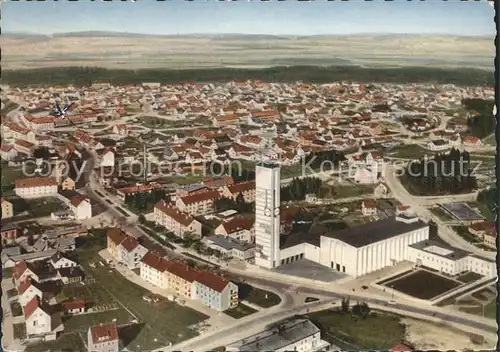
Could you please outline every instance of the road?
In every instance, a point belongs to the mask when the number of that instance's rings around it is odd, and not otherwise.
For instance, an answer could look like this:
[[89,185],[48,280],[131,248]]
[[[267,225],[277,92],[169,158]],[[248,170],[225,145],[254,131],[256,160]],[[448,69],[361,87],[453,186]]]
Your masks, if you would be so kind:
[[439,237],[452,246],[474,253],[489,259],[495,260],[496,256],[495,252],[484,251],[470,243],[458,235],[438,217],[433,214],[430,210],[425,207],[434,204],[461,201],[468,201],[475,200],[477,196],[477,192],[469,194],[438,197],[418,197],[410,195],[397,176],[396,169],[391,165],[387,165],[385,169],[385,181],[387,185],[391,190],[393,197],[399,200],[403,204],[412,206],[417,215],[425,222],[432,220],[437,224]]
[[[291,308],[273,308],[253,314],[247,317],[239,319],[234,324],[216,332],[202,335],[168,348],[163,348],[155,351],[171,351],[178,350],[201,351],[206,351],[220,346],[229,344],[241,338],[244,338],[265,329],[267,325],[297,314],[303,314],[332,307],[332,303],[338,302],[344,295],[340,295],[326,290],[304,287],[300,287],[300,292],[309,294],[312,296],[316,295],[325,297],[325,300],[304,304]],[[490,334],[497,332],[496,323],[492,320],[490,324],[479,321],[474,316],[470,319],[445,312],[442,308],[433,307],[425,308],[418,307],[411,303],[403,304],[387,305],[387,300],[373,299],[358,295],[353,295],[349,295],[351,301],[364,301],[369,304],[374,308],[393,311],[394,310],[426,316],[433,320],[438,319],[444,322],[449,322],[484,331]],[[261,278],[258,279],[252,278],[263,285],[271,286],[276,285],[275,281],[266,280]]]

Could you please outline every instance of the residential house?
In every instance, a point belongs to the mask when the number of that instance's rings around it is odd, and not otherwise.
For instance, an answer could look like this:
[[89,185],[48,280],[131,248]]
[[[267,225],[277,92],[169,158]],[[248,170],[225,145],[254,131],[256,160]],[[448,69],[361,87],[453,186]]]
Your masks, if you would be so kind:
[[391,194],[391,192],[387,185],[383,182],[381,182],[375,187],[374,192],[375,199],[376,198],[389,198]]
[[472,136],[466,136],[468,137],[464,137],[462,143],[464,147],[478,147],[482,145],[482,143],[480,139],[476,137]]
[[130,269],[134,269],[139,267],[140,261],[143,257],[148,251],[145,247],[140,244],[136,239],[128,235],[117,247],[117,261],[122,263],[126,265]]
[[98,151],[98,152],[100,159],[100,166],[103,167],[114,167],[115,163],[115,151],[111,148],[104,148]]
[[[1,235],[2,243],[3,245],[7,244],[14,243],[17,238],[20,234],[21,232],[18,226],[14,223],[5,223],[7,224],[2,224],[1,229]],[[3,209],[2,212],[3,214]]]
[[58,186],[57,181],[55,177],[34,177],[32,178],[27,178],[16,180],[14,190],[17,195],[22,198],[31,198],[48,197],[57,195],[58,190]]
[[11,145],[2,144],[0,148],[0,155],[1,159],[7,161],[11,161],[15,159],[17,157],[18,153],[16,149]]
[[183,263],[178,261],[172,261],[167,271],[168,273],[168,282],[169,290],[173,291],[176,294],[186,298],[191,298],[192,294],[193,284],[197,275],[197,271]]
[[362,202],[361,210],[364,217],[365,216],[373,216],[377,214],[377,210],[376,201],[369,199],[367,199]]
[[170,262],[157,254],[150,251],[144,255],[140,263],[140,274],[141,278],[150,283],[162,289],[167,289],[169,285],[168,280],[168,275],[166,272],[169,266]]
[[201,271],[197,273],[193,286],[192,294],[191,298],[200,300],[204,304],[209,307],[220,312],[236,307],[238,304],[238,286],[231,282],[211,272]]
[[[2,219],[12,218],[14,214],[13,205],[11,202],[6,199],[2,197],[1,198],[1,203],[2,215]],[[3,240],[3,236],[2,234],[2,238]]]
[[70,200],[69,206],[74,215],[76,220],[83,220],[92,218],[92,207],[90,201],[90,199],[80,195],[74,195]]
[[61,188],[63,191],[70,190],[75,190],[75,181],[70,177],[65,177],[65,178],[61,183]]
[[55,269],[66,268],[73,267],[77,267],[78,265],[77,263],[69,259],[59,252],[55,253],[50,259],[50,261],[52,265]]
[[81,314],[86,312],[86,302],[83,300],[67,300],[61,304],[63,311],[64,315],[76,315]]
[[87,352],[119,352],[119,340],[118,329],[115,323],[111,323],[102,325],[90,327],[87,334]]
[[245,203],[250,203],[255,202],[255,181],[247,181],[229,185],[225,186],[222,191],[222,197],[233,199],[231,200],[236,201],[239,195],[242,194]]
[[80,282],[84,279],[85,275],[85,274],[81,268],[77,266],[76,267],[72,266],[73,267],[65,267],[57,269],[57,278],[63,282],[65,284],[75,283]]
[[255,245],[252,243],[245,242],[228,236],[216,235],[209,236],[203,239],[204,242],[207,247],[219,252],[227,258],[234,258],[246,261],[253,259],[255,256]]
[[121,243],[127,238],[127,234],[120,229],[118,228],[110,228],[107,232],[107,249],[109,254],[116,260],[118,256],[117,249],[120,243]]
[[227,221],[221,223],[215,230],[215,234],[223,237],[227,236],[240,241],[247,242],[253,242],[253,238],[254,234],[253,231],[254,221],[247,218],[239,217],[235,217]]
[[29,277],[25,280],[20,282],[19,286],[17,288],[18,292],[18,296],[19,302],[23,307],[29,302],[36,296],[43,299],[43,293],[42,286],[32,278]]
[[427,144],[427,148],[432,151],[441,151],[449,149],[451,146],[449,142],[442,139],[440,139],[431,141]]
[[55,310],[55,309],[42,299],[36,296],[23,307],[26,327],[26,333],[28,337],[33,336],[38,336],[42,335],[53,334],[59,331],[62,331],[64,326],[61,321],[60,316]]
[[32,143],[25,140],[24,140],[19,139],[14,142],[14,149],[19,153],[25,154],[26,155],[31,156],[36,146],[36,145]]
[[128,135],[129,131],[128,126],[125,124],[118,124],[113,127],[113,133],[124,137]]
[[40,279],[36,272],[34,271],[32,267],[29,267],[26,261],[21,260],[15,263],[12,274],[12,279],[14,283],[14,284],[17,288],[19,286],[21,282],[28,280],[28,278],[30,278],[40,283]]
[[163,200],[154,205],[154,219],[155,223],[166,228],[167,230],[172,232],[179,237],[183,238],[185,234],[190,233],[197,237],[202,237],[202,226],[200,222],[195,219],[188,213],[182,212],[174,206]]
[[194,216],[208,214],[213,212],[214,208],[214,201],[220,197],[219,193],[215,190],[209,190],[202,192],[197,192],[188,196],[180,197],[176,198],[176,206],[180,211],[189,213]]

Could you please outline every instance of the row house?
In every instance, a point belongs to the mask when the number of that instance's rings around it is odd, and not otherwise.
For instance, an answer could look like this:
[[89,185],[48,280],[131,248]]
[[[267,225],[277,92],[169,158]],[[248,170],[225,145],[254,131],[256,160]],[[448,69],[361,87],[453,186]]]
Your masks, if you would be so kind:
[[34,132],[53,131],[55,126],[54,123],[54,118],[52,117],[41,117],[37,118],[29,115],[22,115],[21,120],[24,124]]
[[12,218],[14,216],[13,203],[2,197],[1,198],[1,203],[2,215],[2,219]]
[[234,217],[227,221],[222,223],[216,228],[214,233],[219,236],[230,237],[241,241],[248,242],[253,242],[254,234],[254,221],[246,218],[240,217]]
[[163,200],[154,205],[154,220],[156,224],[165,227],[169,231],[182,238],[183,238],[186,233],[190,233],[201,239],[202,234],[202,224],[187,213],[184,213],[172,205]]
[[231,200],[236,201],[239,195],[242,194],[245,203],[250,203],[255,202],[255,181],[246,181],[226,186],[223,188],[221,193],[223,197],[233,199]]
[[214,178],[208,177],[203,180],[203,184],[209,188],[221,190],[223,187],[227,186],[232,185],[235,183],[233,178],[231,176],[226,175],[218,178]]
[[31,156],[36,147],[36,145],[32,143],[25,140],[18,140],[20,139],[14,141],[14,149],[19,153],[25,154],[26,155]]
[[215,190],[209,190],[202,192],[197,192],[197,193],[182,197],[178,197],[176,200],[176,207],[182,212],[188,213],[193,216],[202,215],[208,214],[213,212],[214,206],[214,201],[220,197],[220,193]]
[[36,135],[35,138],[35,144],[39,146],[47,147],[48,148],[52,147],[53,143],[53,139],[49,136],[43,135]]
[[31,178],[27,178],[16,180],[14,190],[16,195],[22,198],[34,198],[56,196],[58,192],[58,185],[57,181],[55,177],[35,177]]
[[214,127],[221,127],[230,125],[234,125],[239,124],[240,120],[239,116],[235,114],[230,114],[232,115],[225,115],[217,116],[212,119],[212,123]]
[[150,252],[144,256],[141,262],[140,271],[141,278],[158,287],[172,291],[177,295],[184,298],[200,300],[204,304],[210,308],[221,311],[236,307],[238,303],[238,287],[233,283],[213,273],[194,269],[179,261],[170,261],[162,258],[157,254]]
[[157,183],[151,183],[147,185],[139,185],[127,187],[120,188],[116,189],[117,197],[124,201],[127,196],[132,196],[139,193],[150,193],[154,191],[155,190],[163,189],[165,187],[161,184]]

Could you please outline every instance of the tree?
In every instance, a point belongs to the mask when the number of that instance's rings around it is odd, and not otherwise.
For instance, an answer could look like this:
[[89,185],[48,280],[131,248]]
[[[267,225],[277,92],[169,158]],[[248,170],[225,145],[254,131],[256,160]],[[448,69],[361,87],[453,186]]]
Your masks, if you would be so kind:
[[341,303],[341,311],[345,313],[348,313],[350,309],[350,298],[348,297],[343,297]]
[[145,216],[142,214],[141,213],[138,217],[138,219],[139,223],[144,224],[146,221]]

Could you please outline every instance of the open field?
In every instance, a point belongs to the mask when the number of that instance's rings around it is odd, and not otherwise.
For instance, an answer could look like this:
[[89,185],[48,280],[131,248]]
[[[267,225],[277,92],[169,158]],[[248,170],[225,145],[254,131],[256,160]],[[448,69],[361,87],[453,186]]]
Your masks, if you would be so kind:
[[322,331],[322,339],[326,340],[346,350],[387,350],[401,342],[404,337],[405,331],[405,327],[400,322],[400,317],[388,315],[376,312],[372,312],[365,320],[350,313],[344,313],[340,311],[331,309],[312,313],[307,315]]
[[239,303],[237,307],[224,311],[225,314],[233,318],[238,319],[245,317],[258,311],[244,304],[240,303]]
[[417,160],[425,156],[426,155],[430,157],[434,156],[435,152],[426,149],[418,145],[414,145],[410,144],[411,145],[401,145],[391,149],[389,153],[390,157],[406,159]]
[[119,325],[130,323],[134,318],[124,309],[118,309],[101,312],[81,314],[68,317],[63,319],[64,327],[64,332],[82,332],[86,333],[89,326],[93,326],[103,324],[112,323],[114,320],[118,326]]
[[[429,272],[424,270],[420,270],[399,279],[392,281],[388,284],[385,285],[392,288],[395,290],[417,298],[427,300],[444,293],[460,285],[460,283]],[[425,286],[421,284],[425,282]]]
[[[358,65],[376,67],[421,66],[446,67],[454,67],[458,66],[493,69],[492,59],[496,50],[491,37],[454,37],[429,35],[425,36],[409,35],[402,36],[392,35],[361,35],[343,36],[327,35],[299,37],[295,36],[217,35],[189,35],[169,36],[119,35],[111,33],[83,33],[50,36],[22,35],[2,35],[0,42],[6,54],[2,57],[3,69],[15,69],[66,66],[93,66],[121,68],[167,67],[180,69],[225,67],[242,68],[302,65]],[[374,41],[378,42],[376,48],[372,45]]]
[[[76,333],[70,334],[64,334],[59,337],[54,341],[40,342],[32,345],[28,345],[24,352],[35,352],[58,351],[85,351],[86,347],[80,335]],[[86,340],[86,333],[84,337]]]

